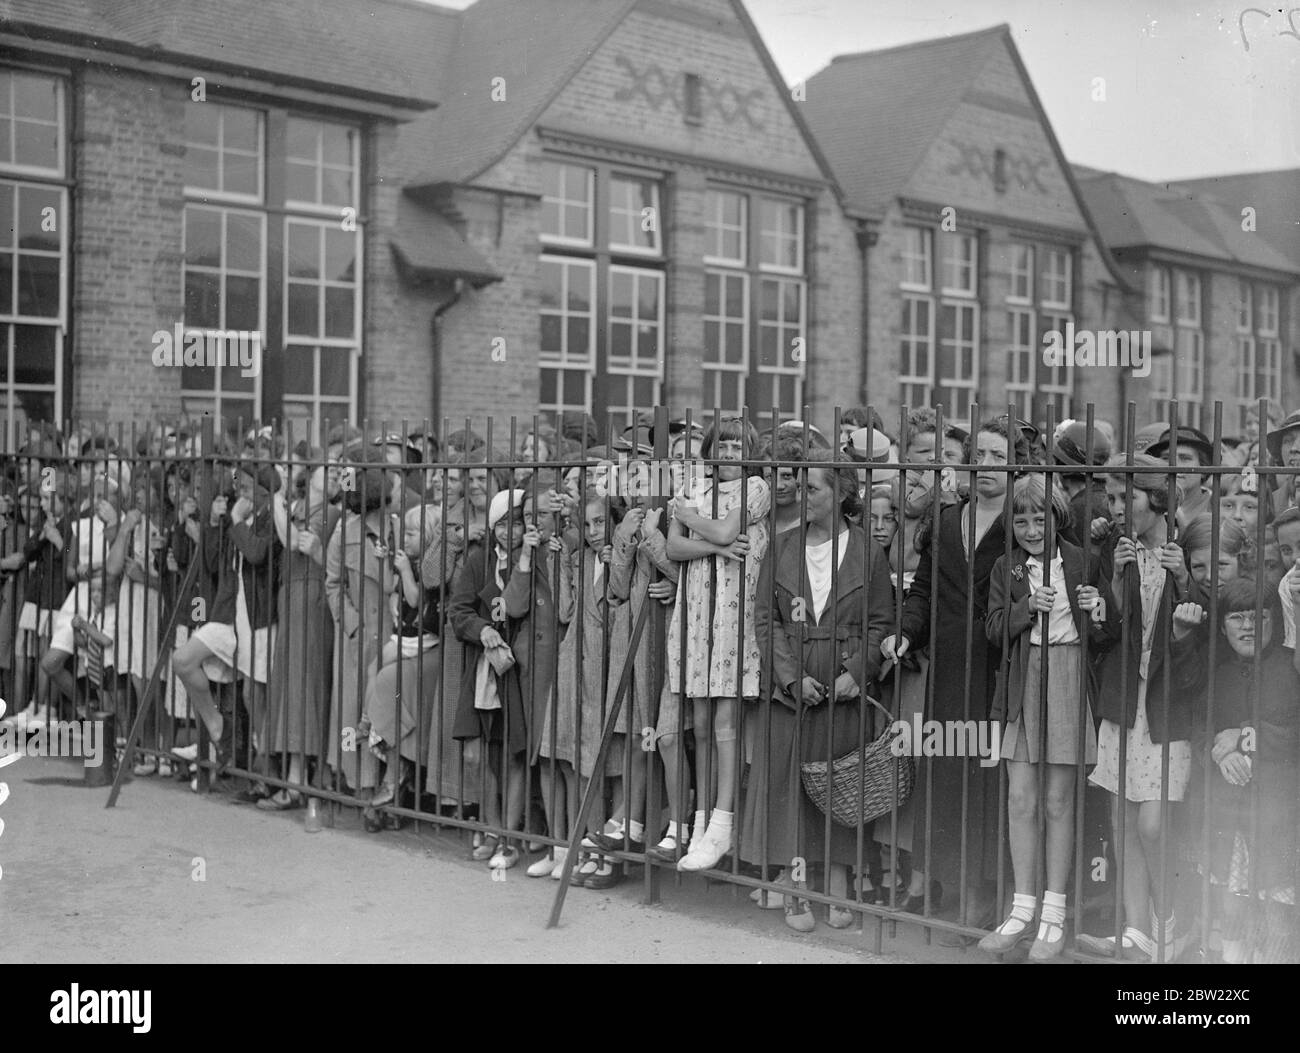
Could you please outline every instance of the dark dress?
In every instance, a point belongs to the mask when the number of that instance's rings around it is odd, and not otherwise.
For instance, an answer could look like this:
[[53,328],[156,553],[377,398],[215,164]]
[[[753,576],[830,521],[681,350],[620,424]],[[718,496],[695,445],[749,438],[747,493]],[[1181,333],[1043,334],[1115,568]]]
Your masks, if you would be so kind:
[[[771,666],[764,671],[763,686],[771,689],[770,703],[757,709],[754,759],[745,796],[740,856],[750,862],[788,865],[798,856],[814,866],[826,860],[826,818],[803,791],[800,774],[801,761],[833,760],[857,748],[864,740],[863,717],[865,709],[868,741],[872,709],[859,699],[804,705],[799,688],[804,675],[831,687],[841,671],[849,671],[859,686],[871,685],[880,670],[880,643],[890,630],[893,612],[890,567],[883,549],[853,525],[821,619],[814,621],[814,607],[798,530],[778,535],[774,549],[762,566],[754,622],[760,653]],[[829,850],[831,864],[857,865],[858,831],[832,823]]]
[[[923,550],[914,581],[905,598],[901,630],[913,651],[929,644],[933,708],[922,713],[925,720],[989,720],[1000,651],[987,640],[984,629],[991,571],[1007,544],[1003,518],[994,521],[976,547],[973,560],[973,594],[967,591],[968,560],[963,546],[962,511],[969,503],[942,507],[938,527]],[[914,811],[916,820],[913,842],[917,868],[955,888],[959,881],[963,835],[965,831],[968,886],[996,879],[999,848],[997,837],[998,765],[983,766],[977,757],[918,759]],[[937,600],[935,635],[930,637],[931,598]],[[962,823],[963,774],[967,783],[966,824]],[[927,764],[934,790],[926,801]],[[932,549],[938,546],[937,578],[932,563]],[[970,690],[969,713],[964,709],[967,684]],[[927,833],[930,838],[929,859],[924,858]],[[971,632],[971,652],[967,660],[966,639]]]
[[322,732],[324,711],[330,697],[334,648],[334,623],[325,599],[324,549],[341,512],[333,506],[317,505],[304,520],[305,502],[299,498],[291,507],[291,516],[321,539],[321,564],[297,550],[286,551],[279,601],[280,621],[270,673],[268,697],[268,751],[274,753],[301,753],[313,758],[320,755],[323,745]]
[[[519,622],[506,614],[503,590],[495,581],[496,552],[476,542],[467,547],[464,563],[456,574],[448,610],[448,619],[457,637],[464,644],[464,659],[452,736],[462,741],[484,737],[493,742],[503,742],[510,754],[522,753],[529,747],[528,724],[519,674],[520,662],[515,639]],[[501,710],[481,711],[475,708],[475,695],[477,663],[484,650],[479,639],[484,627],[494,627],[516,654],[516,664],[503,675],[494,674]],[[514,554],[502,574],[507,586],[518,555]]]

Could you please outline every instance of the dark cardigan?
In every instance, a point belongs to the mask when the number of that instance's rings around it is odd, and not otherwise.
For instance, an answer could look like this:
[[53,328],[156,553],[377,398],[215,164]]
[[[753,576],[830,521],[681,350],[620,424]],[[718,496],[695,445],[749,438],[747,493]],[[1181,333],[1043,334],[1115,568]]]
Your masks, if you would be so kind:
[[[1004,553],[995,563],[990,579],[989,609],[985,619],[986,636],[992,645],[1002,648],[1004,629],[1008,637],[1007,660],[1000,666],[990,718],[1008,723],[1019,718],[1025,691],[1031,644],[1030,631],[1037,617],[1030,606],[1030,584],[1025,562],[1030,555],[1016,545],[1008,563]],[[1058,538],[1057,549],[1064,565],[1066,585],[1074,622],[1081,636],[1085,635],[1097,654],[1109,647],[1119,639],[1120,615],[1108,582],[1101,578],[1099,561],[1092,560],[1087,581],[1083,575],[1083,550]],[[1105,604],[1105,619],[1102,623],[1093,622],[1091,613],[1080,610],[1076,589],[1085,584],[1097,587]],[[1091,662],[1088,673],[1089,698],[1095,705],[1097,694],[1095,664]]]
[[[1187,586],[1180,589],[1171,574],[1167,576],[1157,613],[1147,680],[1146,708],[1152,741],[1157,744],[1191,739],[1198,714],[1194,701],[1196,685],[1204,680],[1204,632],[1192,632],[1181,640],[1172,640],[1172,613],[1178,603],[1193,602],[1208,610],[1209,604],[1204,589],[1189,576]],[[1136,570],[1125,573],[1125,594],[1121,613],[1122,625],[1120,641],[1103,657],[1099,670],[1098,717],[1132,728],[1135,724],[1142,645],[1142,608],[1139,578]],[[1112,576],[1114,550],[1119,534],[1115,532],[1102,549],[1100,572],[1108,582]],[[1165,660],[1169,662],[1168,724],[1165,715]],[[1127,681],[1123,676],[1127,652]]]

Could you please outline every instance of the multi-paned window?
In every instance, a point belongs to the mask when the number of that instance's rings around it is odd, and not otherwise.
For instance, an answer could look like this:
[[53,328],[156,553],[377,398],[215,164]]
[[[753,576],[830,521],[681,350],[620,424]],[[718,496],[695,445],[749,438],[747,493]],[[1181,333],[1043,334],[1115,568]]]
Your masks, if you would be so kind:
[[1005,249],[1009,280],[1007,300],[1009,335],[1007,389],[1011,402],[1023,418],[1031,420],[1045,419],[1047,405],[1053,405],[1057,421],[1069,417],[1073,385],[1073,367],[1067,362],[1049,366],[1043,360],[1044,335],[1053,331],[1058,332],[1064,347],[1067,324],[1072,321],[1073,271],[1072,255],[1069,249],[1015,241]]
[[1174,382],[1174,396],[1179,402],[1179,423],[1200,428],[1202,420],[1202,405],[1204,390],[1204,336],[1202,328],[1201,284],[1199,273],[1179,269],[1173,272],[1175,332],[1173,378]]
[[[902,402],[909,406],[927,406],[939,401],[950,420],[966,420],[977,396],[981,368],[978,239],[972,234],[936,231],[931,228],[911,225],[904,228],[900,376]],[[934,280],[937,261],[938,289]]]
[[707,190],[705,213],[705,270],[703,409],[737,413],[747,405],[757,427],[766,423],[774,407],[783,418],[800,414],[805,365],[807,316],[803,202],[734,188],[714,187]]
[[1248,414],[1258,407],[1258,399],[1265,398],[1280,401],[1282,396],[1281,383],[1282,376],[1281,346],[1278,337],[1279,294],[1277,287],[1253,284],[1245,279],[1239,279],[1237,285],[1236,323],[1238,355],[1236,397],[1238,412],[1238,427],[1244,431]]
[[1166,324],[1170,322],[1170,279],[1168,269],[1160,266],[1153,266],[1150,271],[1150,278],[1147,289],[1147,307],[1149,319],[1152,323],[1162,323]]
[[68,326],[67,274],[70,215],[63,180],[66,168],[66,134],[64,84],[61,78],[23,69],[0,69],[0,400],[0,413],[8,441],[12,443],[28,421],[55,421],[63,414],[63,345]]
[[[360,132],[356,127],[299,115],[205,102],[190,102],[186,112],[185,326],[208,334],[208,348],[224,343],[231,348],[222,360],[182,366],[182,405],[187,413],[212,413],[228,422],[281,416],[294,423],[295,434],[318,442],[323,422],[355,419],[361,324],[363,225],[359,212]],[[235,339],[254,344],[258,360],[254,369],[233,354]]]
[[602,422],[612,413],[616,428],[631,422],[636,412],[657,406],[664,376],[665,322],[665,269],[661,180],[654,175],[603,165],[554,160],[543,163],[542,182],[539,341],[541,410],[551,413],[592,413]]

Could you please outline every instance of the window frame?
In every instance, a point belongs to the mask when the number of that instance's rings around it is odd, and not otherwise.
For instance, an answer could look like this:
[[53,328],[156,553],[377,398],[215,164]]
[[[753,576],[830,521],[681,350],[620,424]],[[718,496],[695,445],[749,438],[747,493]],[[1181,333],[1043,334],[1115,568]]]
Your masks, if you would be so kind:
[[[66,78],[54,72],[15,64],[7,63],[0,67],[0,76],[6,75],[11,78],[10,97],[10,109],[2,116],[10,122],[10,155],[14,160],[0,163],[0,175],[31,178],[64,179],[67,171],[68,157],[68,99]],[[12,84],[12,77],[23,75],[47,79],[53,82],[55,90],[57,154],[55,167],[19,164],[17,160],[17,123],[19,119],[14,109],[15,95]],[[29,123],[48,125],[47,121],[24,119]]]
[[[606,213],[606,246],[611,254],[643,256],[654,259],[663,258],[663,249],[661,191],[662,179],[629,172],[621,169],[611,169],[608,178]],[[620,181],[625,183],[648,182],[651,192],[652,204],[646,207],[652,208],[655,220],[652,245],[644,246],[614,241],[614,216],[616,208],[612,195],[614,185]],[[634,227],[638,225],[637,213],[628,213],[619,208],[619,215],[632,215]]]
[[[756,427],[766,421],[773,407],[766,396],[778,391],[788,378],[792,387],[790,404],[776,407],[784,415],[800,415],[807,375],[808,306],[807,243],[809,200],[775,194],[761,188],[737,184],[711,183],[707,190],[723,195],[731,194],[740,197],[745,226],[742,249],[747,265],[709,255],[703,257],[706,284],[710,275],[744,276],[744,336],[745,364],[743,369],[732,363],[717,363],[701,356],[702,395],[709,394],[719,401],[727,376],[740,376],[737,384],[740,407],[722,406],[724,410],[748,406]],[[763,229],[764,203],[777,203],[783,216],[787,206],[796,206],[800,269],[763,261],[763,239],[774,232]],[[793,349],[784,348],[776,364],[764,364],[761,353],[764,330],[776,328],[784,332],[794,329],[803,341],[804,356],[800,361],[787,360]],[[797,328],[790,325],[784,314],[783,286],[797,284],[799,317]],[[763,319],[763,296],[766,282],[778,286],[778,321]],[[704,326],[719,319],[701,314],[701,345],[703,349]],[[711,414],[719,405],[707,404],[701,409]]]
[[[725,355],[719,359],[711,359],[707,336],[702,344],[703,397],[702,411],[721,407],[726,412],[739,412],[745,404],[746,387],[751,371],[752,338],[751,327],[751,273],[747,270],[706,267],[705,274],[706,289],[701,318],[706,332],[710,322],[717,325],[720,336],[725,334],[727,326],[741,325],[741,361],[737,363],[727,361]],[[725,314],[727,299],[726,284],[737,279],[741,284],[741,312],[738,317]],[[739,378],[737,383],[739,404],[733,405],[723,400],[721,389],[724,374],[731,374]],[[708,295],[707,284],[711,278],[719,279],[719,313],[713,316],[708,313]],[[718,346],[726,347],[725,336]]]
[[[928,294],[934,292],[934,267],[935,261],[933,228],[916,224],[907,224],[904,228],[904,241],[901,252],[903,267],[900,288],[906,292],[923,292]],[[926,279],[923,283],[913,282],[908,279],[909,260],[920,260],[926,273]],[[909,243],[910,236],[915,233],[920,235],[921,252],[919,256],[910,251],[912,247]]]
[[[187,115],[190,107],[200,106],[217,109],[220,117],[220,136],[217,147],[221,181],[224,182],[225,168],[224,162],[225,116],[229,110],[251,111],[257,119],[257,178],[258,190],[252,194],[192,186],[187,183],[183,183],[183,195],[187,201],[200,199],[205,202],[265,206],[267,202],[268,111],[261,108],[230,103],[188,101],[186,105]],[[183,143],[187,152],[192,145],[210,149],[209,145],[190,141],[187,129]]]
[[[1043,307],[1073,312],[1074,260],[1074,252],[1068,247],[1046,245],[1041,253],[1040,292],[1039,301]],[[1064,297],[1055,299],[1051,297],[1059,280],[1064,286]],[[1057,273],[1053,265],[1055,260],[1063,260],[1065,265],[1061,274]]]
[[[567,159],[545,157],[542,165],[554,165],[562,170],[571,169],[581,171],[584,175],[587,187],[587,238],[576,238],[566,235],[550,233],[541,229],[539,216],[539,238],[544,245],[570,246],[577,248],[594,249],[596,245],[596,168]],[[562,220],[566,205],[577,203],[577,199],[548,197],[543,189],[542,200],[543,206],[548,200],[558,203]],[[567,178],[561,181],[562,192],[567,193]]]
[[[705,237],[706,249],[703,259],[706,268],[747,268],[749,255],[749,195],[739,190],[717,186],[711,186],[706,189]],[[715,229],[721,232],[739,231],[741,256],[737,257],[728,257],[710,254],[708,250],[711,233]],[[710,209],[709,203],[716,198],[719,202],[728,195],[740,201],[740,223],[738,228],[724,222],[721,215],[721,209]]]
[[[351,165],[353,176],[351,180],[351,200],[344,204],[337,205],[306,201],[289,197],[287,173],[285,181],[285,199],[282,204],[285,211],[295,213],[301,216],[314,215],[331,217],[337,220],[343,210],[350,208],[356,212],[360,211],[361,192],[360,181],[362,172],[361,161],[361,141],[365,131],[361,126],[328,119],[289,112],[286,116],[284,161],[286,165],[291,161],[304,162],[305,158],[292,157],[288,152],[288,123],[296,120],[342,128],[349,133],[351,141]],[[323,190],[324,174],[327,169],[337,170],[339,166],[327,164],[324,160],[323,139],[318,134],[317,141],[318,157],[316,163],[316,176],[318,187]]]
[[1149,269],[1149,280],[1147,306],[1149,322],[1169,325],[1172,321],[1172,281],[1169,268],[1153,263]]
[[[227,218],[231,212],[258,220],[261,245],[259,256],[260,268],[258,273],[259,291],[258,317],[262,336],[263,360],[253,378],[252,392],[238,390],[227,392],[222,385],[222,371],[218,367],[214,372],[215,386],[211,389],[185,388],[183,367],[178,367],[180,380],[179,396],[183,407],[188,400],[213,399],[216,416],[223,420],[228,419],[221,409],[223,396],[242,401],[250,398],[253,403],[253,419],[261,419],[264,415],[263,397],[267,362],[271,340],[267,330],[269,291],[268,235],[269,219],[266,211],[243,208],[224,202],[187,200],[182,212],[182,250],[188,245],[188,230],[191,207],[217,212],[222,216],[221,237],[222,264],[217,268],[200,267],[200,273],[215,273],[221,275],[221,326],[218,330],[190,323],[184,316],[184,299],[182,299],[182,327],[184,331],[197,330],[207,335],[215,331],[229,331],[231,327],[226,324],[226,277],[230,273],[225,265],[227,249]],[[188,282],[188,274],[191,268],[187,258],[187,251],[182,252],[182,297]],[[240,276],[249,277],[250,273],[239,271]]]

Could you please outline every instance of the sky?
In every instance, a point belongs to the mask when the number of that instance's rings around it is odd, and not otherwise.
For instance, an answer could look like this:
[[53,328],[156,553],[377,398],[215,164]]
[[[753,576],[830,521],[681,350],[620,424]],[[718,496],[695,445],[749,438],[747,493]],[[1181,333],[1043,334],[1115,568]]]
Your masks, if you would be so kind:
[[[788,84],[803,80],[824,67],[834,56],[964,33],[1006,22],[1064,151],[1071,161],[1158,182],[1244,171],[1300,167],[1300,7],[1291,8],[1292,30],[1286,7],[1266,6],[1266,0],[1239,0],[1235,5],[1209,5],[1190,0],[949,0],[944,5],[915,0],[746,0],[746,5]],[[465,8],[472,0],[440,0],[446,6]]]

